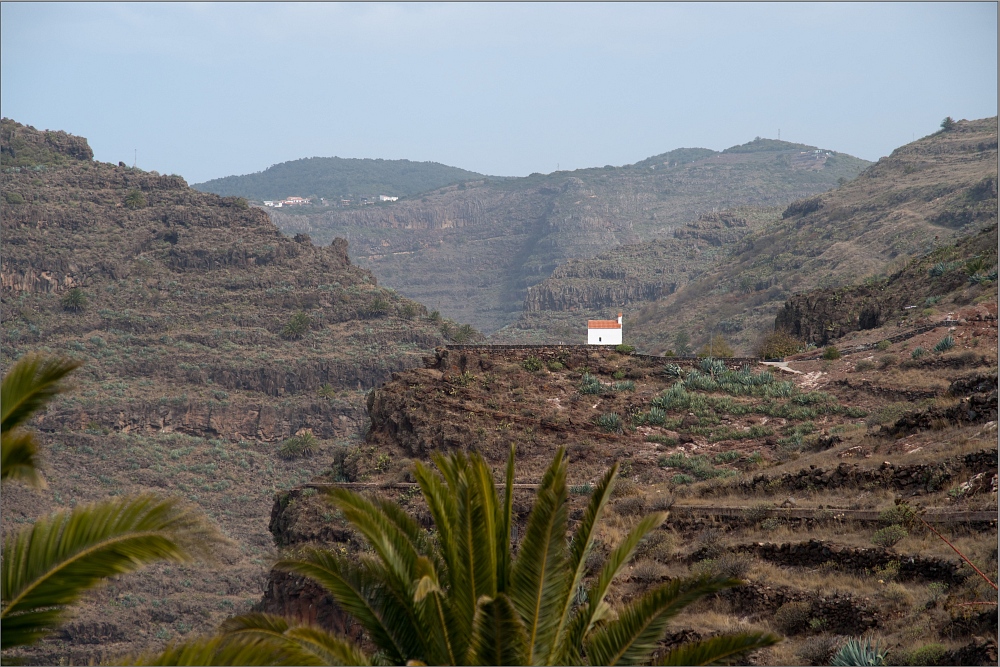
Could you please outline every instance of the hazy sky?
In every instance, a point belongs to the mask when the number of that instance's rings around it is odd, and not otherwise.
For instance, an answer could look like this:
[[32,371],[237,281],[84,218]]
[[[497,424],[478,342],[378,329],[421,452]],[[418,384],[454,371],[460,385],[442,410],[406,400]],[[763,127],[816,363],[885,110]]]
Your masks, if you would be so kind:
[[60,129],[88,137],[98,160],[132,163],[135,148],[140,168],[183,175],[190,182],[262,170],[275,163],[310,156],[373,157],[436,161],[494,175],[514,175],[634,162],[678,147],[725,148],[763,135],[811,144],[873,160],[916,138],[935,131],[943,117],[980,118],[997,114],[997,3],[826,3],[288,4],[65,4],[4,2],[0,8],[0,112],[5,116],[41,129]]

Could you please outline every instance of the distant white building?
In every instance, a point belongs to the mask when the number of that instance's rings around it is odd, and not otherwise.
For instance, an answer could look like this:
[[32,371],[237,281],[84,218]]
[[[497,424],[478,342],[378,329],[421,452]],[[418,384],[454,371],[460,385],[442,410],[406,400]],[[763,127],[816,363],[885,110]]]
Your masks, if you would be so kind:
[[276,203],[272,200],[264,200],[262,204],[266,207],[274,207]]
[[398,196],[379,195],[379,201],[382,202],[393,202],[398,200]]
[[296,196],[292,196],[285,199],[282,203],[286,206],[295,206],[308,204],[310,200],[300,197]]
[[622,345],[622,323],[623,315],[620,311],[616,320],[588,320],[588,344],[593,345]]

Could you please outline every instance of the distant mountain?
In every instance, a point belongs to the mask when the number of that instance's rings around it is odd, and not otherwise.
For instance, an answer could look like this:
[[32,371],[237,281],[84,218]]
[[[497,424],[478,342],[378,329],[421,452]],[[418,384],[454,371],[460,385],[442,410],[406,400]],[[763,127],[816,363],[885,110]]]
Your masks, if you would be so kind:
[[[653,353],[672,348],[677,333],[686,332],[699,346],[714,332],[723,333],[740,351],[749,353],[757,337],[774,323],[777,312],[794,293],[851,285],[865,278],[896,273],[911,262],[978,233],[997,221],[997,118],[957,122],[951,129],[930,135],[898,149],[837,189],[792,203],[779,214],[777,209],[752,215],[734,210],[675,229],[674,238],[620,247],[586,262],[563,265],[548,279],[529,289],[520,320],[492,337],[495,342],[546,342],[584,340],[586,318],[624,308],[627,341]],[[836,331],[846,331],[848,320],[857,326],[859,313],[845,313],[837,320]],[[821,155],[808,148],[792,155],[794,160],[812,160]],[[920,302],[932,292],[909,295]]]
[[238,196],[253,200],[274,200],[294,196],[312,196],[334,199],[345,197],[370,197],[379,195],[408,196],[436,189],[449,184],[483,178],[482,174],[433,162],[415,162],[408,160],[363,159],[330,157],[313,157],[276,164],[263,171],[245,175],[223,177],[192,185],[195,189],[224,196]]
[[378,276],[380,282],[452,318],[468,322],[487,333],[516,321],[529,289],[549,277],[555,268],[572,260],[586,260],[621,245],[672,237],[677,229],[703,216],[732,207],[783,208],[796,199],[816,195],[856,176],[871,163],[845,154],[786,142],[759,140],[722,152],[701,148],[681,148],[623,167],[608,166],[506,179],[481,179],[446,187],[385,206],[289,212],[271,211],[272,219],[287,234],[308,233],[320,244],[341,236],[351,241],[352,258]]

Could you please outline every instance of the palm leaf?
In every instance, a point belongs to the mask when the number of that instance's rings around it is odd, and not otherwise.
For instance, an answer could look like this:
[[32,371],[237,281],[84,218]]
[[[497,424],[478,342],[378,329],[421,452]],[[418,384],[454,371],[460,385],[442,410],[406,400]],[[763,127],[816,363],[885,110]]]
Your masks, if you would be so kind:
[[0,391],[0,432],[6,433],[21,425],[29,419],[31,415],[64,389],[59,383],[66,375],[81,365],[80,361],[59,357],[50,357],[38,354],[30,354],[21,359],[5,374]]
[[567,518],[566,495],[566,468],[564,451],[561,447],[542,480],[530,515],[522,544],[511,574],[511,598],[525,626],[528,641],[527,664],[535,664],[549,655],[554,641],[553,632],[559,617],[559,604],[563,597],[566,581],[566,549],[565,538]]
[[695,665],[710,665],[729,664],[747,652],[775,644],[781,641],[780,637],[770,633],[738,633],[740,634],[718,636],[703,640],[687,643],[669,652],[653,664],[674,666]]
[[511,569],[511,535],[515,448],[512,443],[509,453],[506,470],[504,499],[502,507],[498,508],[496,548],[497,546],[497,592],[507,592]]
[[467,474],[467,483],[469,488],[468,523],[468,535],[471,540],[470,561],[476,587],[477,598],[486,595],[492,597],[497,594],[497,568],[498,564],[496,543],[497,535],[497,496],[492,472],[479,454],[472,454],[469,458],[469,468]]
[[396,597],[388,594],[391,588],[384,582],[385,572],[365,561],[353,561],[326,550],[313,548],[305,551],[301,557],[282,559],[274,564],[275,569],[309,577],[326,589],[341,607],[366,629],[374,642],[387,656],[394,663],[404,662],[420,650],[419,633],[408,620],[406,613],[401,611],[395,603]]
[[31,354],[20,359],[4,376],[0,392],[0,479],[17,479],[37,488],[44,488],[44,482],[37,472],[37,444],[32,434],[19,428],[39,409],[65,388],[59,383],[66,375],[79,366],[81,362],[65,358]]
[[588,601],[575,615],[565,641],[568,649],[576,651],[583,643],[584,639],[597,622],[601,620],[611,610],[605,601],[609,587],[628,563],[640,541],[652,530],[658,527],[667,517],[667,513],[654,513],[643,517],[610,554],[597,578],[588,591]]
[[611,496],[618,469],[617,461],[606,473],[593,492],[570,546],[568,569],[571,577],[569,585],[565,589],[551,654],[546,662],[551,665],[556,655],[560,655],[560,662],[578,663],[579,639],[575,643],[576,651],[571,640],[573,633],[567,630],[575,594],[586,572],[586,559],[592,547],[598,522]]
[[46,488],[46,483],[39,473],[37,459],[38,445],[33,432],[23,429],[16,429],[11,432],[4,432],[0,438],[0,479],[9,480],[18,480],[34,488]]
[[464,664],[483,665],[520,665],[529,664],[526,654],[527,638],[524,627],[517,612],[508,597],[502,593],[493,598],[484,596],[478,601],[472,637],[469,646],[469,658]]
[[147,494],[76,507],[69,512],[58,512],[8,536],[4,542],[2,596],[2,648],[31,643],[51,631],[64,619],[68,606],[76,602],[84,592],[109,577],[134,571],[157,560],[187,561],[197,554],[206,557],[224,538],[197,513],[179,505],[176,499],[162,499]]
[[636,664],[647,660],[665,631],[668,622],[686,606],[706,595],[740,583],[738,580],[718,578],[698,578],[672,581],[651,591],[639,599],[632,602],[619,612],[617,618],[596,630],[587,645],[587,656],[591,664],[610,665]]
[[311,625],[291,626],[285,617],[259,613],[252,613],[227,619],[220,628],[220,633],[232,641],[241,643],[256,642],[262,645],[276,647],[279,651],[292,655],[303,665],[370,665],[370,659],[349,641],[335,636],[326,631]]
[[304,662],[299,651],[290,651],[291,645],[281,642],[255,640],[235,642],[223,635],[209,637],[204,637],[169,646],[159,653],[152,653],[116,659],[113,664],[120,665],[140,665],[159,666],[164,665],[217,666],[299,665],[320,664]]
[[439,578],[431,560],[423,556],[418,562],[418,580],[413,583],[413,597],[421,623],[428,652],[424,658],[432,664],[457,664],[457,657],[464,654],[456,652],[455,645],[458,642],[464,651],[465,641],[456,642],[451,630],[454,626],[452,609],[448,606],[445,593],[441,587]]

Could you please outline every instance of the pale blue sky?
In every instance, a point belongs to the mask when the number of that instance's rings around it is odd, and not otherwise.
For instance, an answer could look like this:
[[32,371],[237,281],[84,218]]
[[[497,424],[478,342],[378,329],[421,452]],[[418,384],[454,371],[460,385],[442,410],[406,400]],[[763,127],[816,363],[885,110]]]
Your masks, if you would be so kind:
[[61,4],[4,2],[0,8],[0,113],[40,129],[61,129],[88,137],[98,160],[131,162],[137,148],[139,167],[183,175],[190,182],[261,170],[281,161],[313,156],[370,157],[432,160],[498,176],[634,162],[679,147],[723,148],[763,136],[808,143],[874,160],[916,137],[934,132],[943,117],[980,118],[997,114],[997,3],[838,3],[278,4]]

